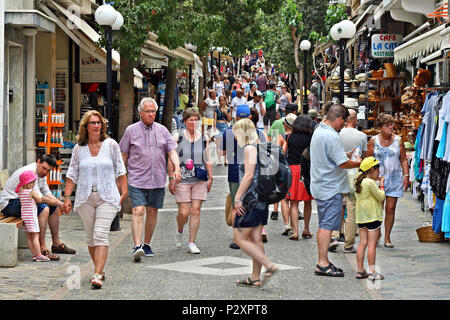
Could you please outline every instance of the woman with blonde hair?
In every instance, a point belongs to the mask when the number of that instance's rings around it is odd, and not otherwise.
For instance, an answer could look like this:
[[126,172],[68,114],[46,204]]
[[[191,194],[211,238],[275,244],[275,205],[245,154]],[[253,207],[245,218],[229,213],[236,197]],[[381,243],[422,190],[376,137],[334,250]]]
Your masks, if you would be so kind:
[[[268,204],[259,200],[256,188],[258,181],[260,166],[258,162],[257,151],[257,144],[260,143],[257,132],[253,123],[250,119],[240,119],[233,127],[233,132],[239,146],[244,149],[244,166],[240,166],[240,170],[239,175],[240,185],[235,197],[234,207],[236,211],[233,228],[235,241],[240,248],[252,258],[253,264],[252,274],[248,278],[237,281],[237,286],[254,287],[260,287],[264,284],[278,271],[278,267],[272,263],[265,254],[261,233],[263,226],[267,224],[268,214]],[[266,268],[262,279],[260,278],[262,266]]]
[[111,224],[127,195],[127,182],[126,171],[118,143],[106,134],[107,122],[98,111],[88,111],[81,120],[77,142],[73,150],[69,167],[66,178],[64,206],[70,211],[72,206],[70,198],[76,183],[77,187],[74,208],[80,216],[85,228],[87,239],[88,249],[95,268],[91,281],[92,288],[100,289],[105,278],[104,268],[107,259],[109,242],[108,238]]

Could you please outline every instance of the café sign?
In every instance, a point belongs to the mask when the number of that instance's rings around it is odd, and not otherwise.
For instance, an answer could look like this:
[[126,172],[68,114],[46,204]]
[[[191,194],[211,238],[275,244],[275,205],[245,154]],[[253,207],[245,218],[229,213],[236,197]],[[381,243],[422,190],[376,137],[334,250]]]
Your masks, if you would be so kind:
[[371,38],[371,53],[373,58],[394,58],[394,49],[401,44],[403,37],[399,34],[374,34]]

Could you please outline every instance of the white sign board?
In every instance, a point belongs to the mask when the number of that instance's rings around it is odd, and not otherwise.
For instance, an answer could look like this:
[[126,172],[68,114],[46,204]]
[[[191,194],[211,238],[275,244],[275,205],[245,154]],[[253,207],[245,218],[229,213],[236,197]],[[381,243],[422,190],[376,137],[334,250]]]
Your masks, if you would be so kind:
[[106,83],[106,65],[96,58],[87,52],[80,48],[80,83]]
[[402,40],[402,35],[396,34],[374,34],[371,38],[371,54],[373,58],[394,58],[394,49],[401,44]]

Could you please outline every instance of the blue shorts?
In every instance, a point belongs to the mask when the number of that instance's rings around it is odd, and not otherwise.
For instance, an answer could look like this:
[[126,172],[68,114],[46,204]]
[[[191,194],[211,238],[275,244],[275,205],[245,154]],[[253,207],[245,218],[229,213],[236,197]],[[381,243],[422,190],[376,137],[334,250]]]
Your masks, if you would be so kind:
[[165,188],[146,189],[138,188],[128,185],[128,193],[132,204],[132,208],[142,206],[154,208],[159,209],[163,208],[164,202],[165,192]]
[[339,193],[330,198],[326,200],[315,199],[316,201],[318,212],[319,228],[332,231],[336,230],[340,230],[342,214],[343,200],[343,195]]
[[[20,200],[18,197],[17,199],[13,199],[9,200],[8,204],[2,211],[3,214],[7,216],[20,218],[21,216],[21,207]],[[47,207],[48,207],[50,211],[49,214],[52,215],[55,211],[57,207],[55,206],[50,206],[44,203],[37,203],[38,215],[39,216],[43,210]]]

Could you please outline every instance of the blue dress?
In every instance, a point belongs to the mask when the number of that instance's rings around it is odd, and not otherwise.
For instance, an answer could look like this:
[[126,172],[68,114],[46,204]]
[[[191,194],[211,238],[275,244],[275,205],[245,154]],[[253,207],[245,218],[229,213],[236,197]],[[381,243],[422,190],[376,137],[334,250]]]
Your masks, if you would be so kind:
[[398,198],[403,196],[403,172],[400,160],[400,137],[396,136],[393,143],[389,147],[384,147],[380,144],[379,135],[374,138],[375,145],[374,150],[374,156],[380,163],[380,176],[385,176],[385,181],[384,185],[385,189],[385,195],[390,197],[394,197]]

